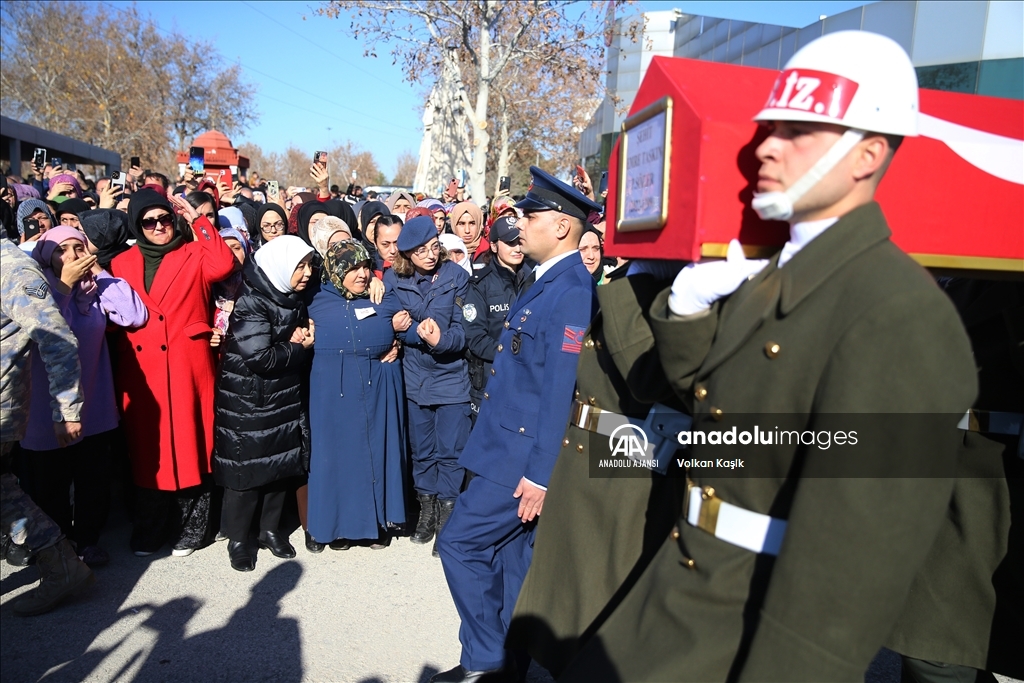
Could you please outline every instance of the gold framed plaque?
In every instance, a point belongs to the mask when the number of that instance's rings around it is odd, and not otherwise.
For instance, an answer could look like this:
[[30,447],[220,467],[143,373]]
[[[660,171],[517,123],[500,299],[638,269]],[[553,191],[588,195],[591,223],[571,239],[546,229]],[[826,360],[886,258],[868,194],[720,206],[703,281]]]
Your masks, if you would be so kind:
[[665,96],[623,121],[619,156],[618,193],[616,230],[624,232],[660,229],[666,225],[668,215],[669,179],[671,151],[673,101],[671,96]]

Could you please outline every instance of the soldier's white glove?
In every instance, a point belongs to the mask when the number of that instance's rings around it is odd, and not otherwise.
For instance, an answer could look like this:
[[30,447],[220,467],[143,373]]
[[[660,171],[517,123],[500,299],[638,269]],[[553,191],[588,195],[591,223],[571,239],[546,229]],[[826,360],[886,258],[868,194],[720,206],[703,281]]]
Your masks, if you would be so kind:
[[765,259],[751,260],[746,258],[739,242],[735,239],[729,242],[726,260],[699,264],[691,264],[682,269],[674,280],[669,298],[669,309],[677,315],[691,315],[708,309],[716,301],[734,292],[746,280],[763,269],[769,261]]

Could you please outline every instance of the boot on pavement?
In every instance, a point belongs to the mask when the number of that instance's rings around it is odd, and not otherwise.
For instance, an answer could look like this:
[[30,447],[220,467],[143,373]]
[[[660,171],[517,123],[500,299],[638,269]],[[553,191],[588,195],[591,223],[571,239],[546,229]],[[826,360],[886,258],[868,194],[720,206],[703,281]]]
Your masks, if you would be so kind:
[[436,535],[432,551],[432,557],[440,557],[437,546],[437,542],[443,528],[450,517],[454,508],[455,500],[438,500],[437,504],[438,512],[438,518],[436,528]]
[[430,495],[418,494],[417,498],[420,504],[420,512],[418,521],[414,532],[411,537],[411,542],[419,544],[425,544],[431,541],[434,536],[437,520],[437,500],[436,495]]
[[36,563],[40,572],[40,582],[38,586],[15,601],[11,607],[18,616],[32,616],[42,614],[51,610],[61,601],[93,583],[95,579],[93,572],[78,556],[68,540],[63,538],[59,543],[36,553]]

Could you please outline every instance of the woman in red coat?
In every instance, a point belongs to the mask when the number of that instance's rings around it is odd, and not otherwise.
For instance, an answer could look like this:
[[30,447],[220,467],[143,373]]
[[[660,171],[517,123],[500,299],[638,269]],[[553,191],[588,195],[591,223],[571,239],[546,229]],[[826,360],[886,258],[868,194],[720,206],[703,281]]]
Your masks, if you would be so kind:
[[[115,374],[135,484],[138,488],[131,546],[137,556],[151,555],[170,538],[175,556],[187,555],[207,542],[210,517],[210,484],[215,364],[209,341],[211,331],[208,323],[211,285],[231,275],[235,257],[214,226],[181,197],[168,198],[148,188],[132,194],[128,209],[130,226],[138,243],[112,261],[111,271],[132,285],[150,311],[146,325],[127,331],[120,341]],[[192,241],[175,231],[175,209],[191,227]]]

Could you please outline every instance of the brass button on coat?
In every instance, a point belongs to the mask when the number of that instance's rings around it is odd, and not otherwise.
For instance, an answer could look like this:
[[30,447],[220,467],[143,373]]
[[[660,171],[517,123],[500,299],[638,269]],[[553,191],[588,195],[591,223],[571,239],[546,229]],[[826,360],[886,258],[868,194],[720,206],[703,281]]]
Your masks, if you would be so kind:
[[671,538],[675,540],[679,539],[681,534],[680,534],[678,527],[673,527],[671,534]]
[[592,396],[591,396],[589,397],[588,398],[588,403],[593,406],[596,406],[596,398]]
[[583,444],[577,444],[576,446],[576,450],[580,453],[582,453],[584,449],[584,448]]
[[567,447],[569,445],[570,441],[568,438],[564,438],[562,444],[563,447]]
[[712,407],[710,411],[711,416],[717,421],[721,421],[724,415],[723,411],[719,408]]
[[506,320],[504,323],[504,327],[505,329],[509,329],[510,325],[509,326],[509,321]]
[[488,400],[489,398],[489,393],[485,392],[484,395],[483,394],[485,400]]
[[592,339],[588,339],[585,343],[586,348],[594,348],[595,344],[595,343]]
[[525,427],[520,427],[518,431],[520,434],[524,434],[525,432]]
[[694,569],[695,567],[695,562],[692,558],[687,558],[685,565],[690,569]]
[[706,398],[708,394],[708,389],[703,385],[696,385],[694,393],[695,397],[697,401],[702,401]]
[[499,343],[497,347],[497,351],[500,352],[503,350],[503,345]]
[[768,341],[765,346],[765,353],[769,359],[773,359],[777,357],[782,347],[776,342]]
[[495,371],[492,367],[490,370],[490,374],[493,376],[495,375]]

